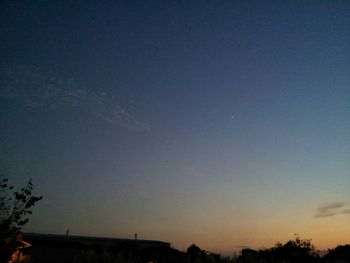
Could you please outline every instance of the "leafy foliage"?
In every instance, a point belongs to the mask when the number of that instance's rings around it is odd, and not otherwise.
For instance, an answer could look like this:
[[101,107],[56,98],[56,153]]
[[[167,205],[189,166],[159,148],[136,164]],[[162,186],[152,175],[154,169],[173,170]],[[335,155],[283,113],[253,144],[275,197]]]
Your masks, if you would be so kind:
[[32,213],[31,209],[35,204],[37,202],[42,199],[42,196],[37,196],[33,195],[33,185],[32,180],[29,180],[25,186],[19,190],[15,191],[14,187],[8,184],[8,179],[1,175],[0,176],[0,239],[2,243],[3,243],[14,235],[24,225],[29,221],[28,215]]

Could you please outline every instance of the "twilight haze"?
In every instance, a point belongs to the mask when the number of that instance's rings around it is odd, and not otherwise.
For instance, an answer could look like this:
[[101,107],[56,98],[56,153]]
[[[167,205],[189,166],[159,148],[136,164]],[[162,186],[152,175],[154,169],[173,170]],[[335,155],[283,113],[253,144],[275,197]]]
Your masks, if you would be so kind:
[[301,238],[311,238],[318,249],[349,243],[350,225],[350,44],[350,1],[83,1],[2,1],[0,8],[1,31],[0,94],[0,170],[16,185],[23,185],[28,178],[33,178],[36,193],[45,197],[35,208],[25,231],[64,234],[68,227],[72,235],[131,237],[137,232],[140,239],[154,239],[168,241],[181,251],[193,243],[209,251],[229,253],[243,247],[261,248],[292,239],[297,232]]

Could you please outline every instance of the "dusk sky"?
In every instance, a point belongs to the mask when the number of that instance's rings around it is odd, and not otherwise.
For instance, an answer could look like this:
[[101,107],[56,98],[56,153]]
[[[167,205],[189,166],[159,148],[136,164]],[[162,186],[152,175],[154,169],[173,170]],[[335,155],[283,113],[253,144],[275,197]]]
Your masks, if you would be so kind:
[[136,232],[139,238],[168,241],[177,249],[184,250],[193,243],[206,250],[229,254],[244,247],[260,248],[293,239],[296,232],[302,238],[311,239],[319,250],[350,242],[350,1],[89,1],[0,1],[0,170],[14,185],[23,186],[29,178],[33,179],[35,192],[44,196],[34,208],[30,221],[24,230],[28,232],[65,234],[67,227],[72,235],[102,236],[132,238]]

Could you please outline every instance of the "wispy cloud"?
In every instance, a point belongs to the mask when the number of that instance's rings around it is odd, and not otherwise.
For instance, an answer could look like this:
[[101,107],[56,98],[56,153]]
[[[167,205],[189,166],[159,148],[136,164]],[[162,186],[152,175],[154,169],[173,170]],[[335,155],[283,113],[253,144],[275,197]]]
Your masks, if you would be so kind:
[[345,214],[350,214],[350,208],[346,209],[345,209],[341,212]]
[[93,114],[106,122],[137,132],[150,131],[150,126],[146,123],[138,119],[129,111],[120,105],[115,97],[104,90],[96,88],[92,89],[87,89],[77,83],[74,78],[66,79],[59,78],[42,73],[36,67],[23,65],[5,69],[1,69],[1,82],[0,97],[7,99],[16,99],[21,101],[22,105],[29,108],[39,110],[41,109],[58,111],[67,108],[83,110],[90,114]]
[[318,207],[316,212],[315,217],[329,217],[334,216],[338,214],[349,214],[350,212],[350,208],[348,208],[346,203],[342,202],[330,202],[332,203],[327,203],[323,204]]

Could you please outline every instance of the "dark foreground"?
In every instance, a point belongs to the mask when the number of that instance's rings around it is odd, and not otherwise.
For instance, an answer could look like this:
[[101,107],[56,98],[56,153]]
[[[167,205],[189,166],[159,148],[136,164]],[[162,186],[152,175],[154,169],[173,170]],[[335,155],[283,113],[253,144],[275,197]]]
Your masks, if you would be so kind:
[[26,262],[35,263],[101,263],[147,263],[151,262],[158,263],[253,263],[319,263],[343,263],[350,262],[350,244],[339,246],[322,253],[315,249],[310,240],[302,240],[298,237],[294,240],[290,240],[284,244],[278,243],[272,248],[261,250],[243,249],[238,256],[230,258],[225,257],[202,250],[197,245],[191,245],[185,253],[170,247],[170,243],[160,241],[104,238],[52,235],[28,234],[24,238],[33,245],[23,250],[23,254],[28,256]]

